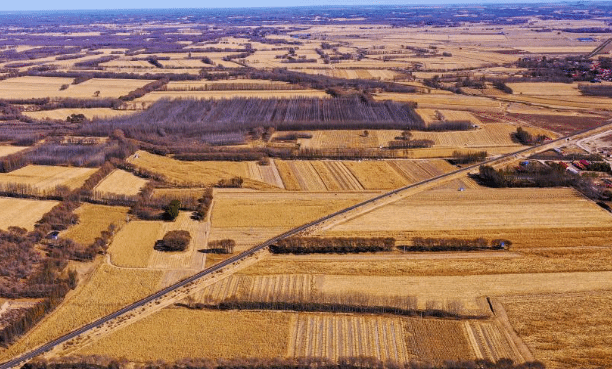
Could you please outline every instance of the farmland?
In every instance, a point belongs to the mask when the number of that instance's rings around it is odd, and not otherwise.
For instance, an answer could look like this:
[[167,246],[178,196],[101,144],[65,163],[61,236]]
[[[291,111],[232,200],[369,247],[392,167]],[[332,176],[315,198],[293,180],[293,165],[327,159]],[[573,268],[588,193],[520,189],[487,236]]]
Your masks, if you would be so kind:
[[94,188],[95,196],[102,198],[106,195],[136,196],[142,188],[147,184],[147,180],[143,179],[123,170],[115,170],[110,174]]
[[67,117],[73,114],[83,114],[87,119],[91,120],[99,118],[108,118],[133,114],[135,111],[125,110],[118,110],[107,108],[89,108],[87,109],[60,109],[41,111],[24,112],[25,116],[38,120],[44,120],[48,119],[65,121]]
[[27,147],[11,146],[0,145],[0,157],[1,157],[13,154],[21,151],[25,149]]
[[[0,98],[6,99],[23,98],[67,98],[93,98],[95,92],[99,91],[98,97],[103,98],[117,98],[152,81],[140,80],[100,79],[95,78],[77,85],[72,85],[73,79],[68,78],[46,77],[33,77],[27,76],[8,79],[0,82]],[[63,90],[59,89],[64,85],[68,85],[68,88]]]
[[92,243],[96,237],[99,237],[101,232],[107,230],[110,224],[115,224],[119,229],[126,221],[127,213],[129,209],[125,207],[97,205],[85,203],[78,208],[75,212],[79,217],[79,223],[71,227],[62,233],[62,236],[84,245]]
[[0,214],[0,229],[5,230],[12,226],[24,228],[28,230],[33,230],[36,222],[46,213],[58,203],[55,201],[41,201],[0,197],[0,206],[3,210]]
[[0,186],[19,185],[36,194],[43,194],[51,192],[58,186],[65,186],[72,190],[81,187],[85,181],[96,169],[71,167],[52,166],[30,165],[9,173],[4,173],[0,174]]

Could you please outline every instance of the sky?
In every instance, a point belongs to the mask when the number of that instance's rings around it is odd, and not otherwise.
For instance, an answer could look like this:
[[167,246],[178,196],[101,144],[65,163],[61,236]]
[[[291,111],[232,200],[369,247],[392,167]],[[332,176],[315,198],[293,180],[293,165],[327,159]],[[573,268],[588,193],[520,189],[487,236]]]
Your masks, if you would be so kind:
[[391,5],[414,4],[433,4],[456,3],[470,4],[493,3],[515,3],[558,2],[549,0],[431,0],[303,0],[171,0],[106,0],[100,1],[84,0],[0,0],[0,11],[37,10],[71,10],[94,9],[138,9],[153,8],[157,9],[170,8],[220,8],[243,7],[276,7],[299,6],[350,5]]

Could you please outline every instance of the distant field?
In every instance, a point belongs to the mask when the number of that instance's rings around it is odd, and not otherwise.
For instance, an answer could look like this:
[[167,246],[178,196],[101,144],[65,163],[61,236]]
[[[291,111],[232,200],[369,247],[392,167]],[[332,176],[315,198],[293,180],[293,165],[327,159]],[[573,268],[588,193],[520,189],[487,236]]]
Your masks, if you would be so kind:
[[96,169],[90,168],[67,167],[55,166],[29,165],[20,169],[7,173],[0,174],[0,184],[19,184],[27,186],[31,186],[33,190],[43,193],[51,191],[57,186],[66,186],[72,190],[81,187],[88,177],[96,171]]
[[93,190],[95,196],[101,198],[109,195],[111,196],[115,195],[126,196],[136,196],[139,192],[148,182],[147,180],[136,176],[131,173],[122,170],[116,169],[99,183]]
[[418,103],[419,108],[438,109],[472,110],[485,111],[500,111],[500,103],[494,100],[482,97],[459,95],[453,95],[433,93],[429,94],[411,94],[389,93],[379,93],[374,96],[378,101],[389,100],[404,102],[412,101]]
[[244,180],[243,187],[259,189],[276,189],[276,179],[273,184],[257,180],[260,178],[251,179],[249,176],[249,162],[219,162],[207,161],[203,162],[187,161],[181,161],[166,157],[156,155],[143,151],[139,151],[137,155],[129,159],[132,164],[165,176],[171,183],[194,186],[206,186],[215,184],[222,179],[230,179],[236,177],[242,177]]
[[158,271],[126,269],[120,269],[105,265],[101,265],[86,283],[80,286],[51,314],[35,327],[25,336],[8,349],[1,352],[0,357],[5,360],[27,350],[61,336],[96,319],[115,311],[156,291],[162,272]]
[[299,97],[323,98],[330,97],[324,91],[316,90],[230,90],[225,91],[154,91],[133,101],[140,103],[152,103],[162,99],[178,99],[182,98],[205,99],[225,99],[241,97],[246,98],[254,97],[255,98],[285,98],[289,99]]
[[507,85],[513,90],[513,94],[518,95],[557,96],[581,96],[577,83],[555,83],[539,82],[535,83],[524,82],[520,83],[508,83]]
[[572,189],[478,189],[461,192],[454,190],[430,191],[398,201],[343,223],[326,232],[330,235],[347,234],[375,234],[389,236],[393,235],[400,240],[408,242],[414,236],[437,237],[459,236],[463,237],[506,238],[515,243],[513,247],[607,245],[612,231],[609,213],[583,197]]
[[335,69],[326,68],[324,69],[299,69],[298,72],[313,74],[319,74],[335,78],[354,79],[378,79],[391,81],[400,74],[392,70],[378,69],[351,69],[333,68]]
[[95,118],[109,118],[134,114],[135,112],[131,110],[118,110],[107,108],[91,108],[89,109],[61,109],[30,112],[23,112],[23,115],[39,120],[47,119],[60,120],[66,120],[67,117],[73,114],[83,114],[87,119],[91,120]]
[[99,205],[84,203],[74,212],[79,216],[79,220],[78,224],[71,227],[67,230],[63,232],[61,236],[67,238],[71,239],[81,244],[86,245],[90,244],[95,241],[95,238],[99,237],[101,232],[107,229],[110,224],[114,224],[119,227],[126,223],[126,218],[129,208],[125,207]]
[[0,213],[0,229],[6,230],[11,226],[26,228],[27,230],[32,231],[37,221],[41,219],[43,215],[52,209],[58,203],[57,201],[37,200],[22,199],[12,198],[0,197],[0,207],[2,210]]
[[0,145],[0,158],[6,156],[16,153],[25,149],[29,147],[15,146]]
[[[85,98],[89,99],[94,98],[94,92],[99,91],[99,98],[117,98],[130,92],[151,82],[150,80],[118,79],[106,79],[94,78],[77,85],[72,85],[73,79],[69,78],[43,77],[36,77],[26,76],[24,77],[18,77],[0,81],[0,98],[6,99],[23,98],[29,99],[30,98],[58,97]],[[59,91],[62,85],[70,85],[67,89]]]
[[87,347],[78,351],[79,355],[103,355],[137,361],[151,361],[162,360],[170,362],[190,357],[217,358],[232,358],[247,357],[268,358],[285,357],[290,334],[290,321],[294,314],[287,313],[236,311],[229,312],[192,310],[177,308],[169,308],[156,313],[101,339]]
[[500,299],[508,314],[509,320],[517,333],[529,347],[534,354],[535,358],[543,362],[547,368],[557,369],[573,367],[588,368],[602,368],[612,366],[612,347],[610,343],[612,338],[610,306],[612,306],[612,292],[608,290],[559,294],[537,294],[509,296]]

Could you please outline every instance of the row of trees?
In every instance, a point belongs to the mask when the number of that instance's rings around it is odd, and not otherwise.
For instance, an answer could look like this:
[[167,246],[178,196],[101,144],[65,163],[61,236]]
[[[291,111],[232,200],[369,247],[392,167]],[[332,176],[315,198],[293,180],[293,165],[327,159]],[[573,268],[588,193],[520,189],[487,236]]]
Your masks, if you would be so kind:
[[412,240],[412,245],[407,246],[403,245],[398,247],[399,250],[406,251],[466,251],[489,250],[497,250],[508,249],[512,244],[511,240],[500,239],[496,239],[489,241],[483,238],[469,239],[447,238],[430,238],[414,237]]
[[109,358],[97,356],[93,357],[81,357],[56,359],[51,361],[40,359],[24,364],[23,369],[124,369],[128,368],[143,369],[304,369],[308,368],[325,369],[457,369],[546,369],[541,362],[514,363],[511,359],[501,359],[495,362],[484,359],[479,359],[472,361],[448,361],[434,364],[421,361],[414,361],[407,363],[400,363],[389,360],[382,361],[372,357],[342,357],[336,360],[320,357],[294,358],[235,358],[227,359],[190,358],[172,363],[165,363],[158,361],[151,363],[137,364],[124,361],[120,362]]
[[541,134],[535,136],[529,133],[528,131],[521,127],[518,127],[516,131],[517,132],[513,134],[513,138],[519,142],[524,145],[535,145],[540,144],[549,137]]
[[384,238],[362,238],[358,237],[348,238],[331,238],[309,237],[291,237],[278,241],[270,247],[271,252],[279,254],[285,254],[289,253],[296,254],[323,253],[349,253],[372,252],[391,251],[395,245],[395,239],[390,237]]
[[222,239],[220,240],[208,241],[208,247],[207,251],[212,252],[224,254],[233,254],[236,244],[235,240],[231,239]]
[[454,151],[453,156],[449,161],[454,164],[468,164],[477,162],[482,161],[486,158],[488,154],[487,151],[468,152]]

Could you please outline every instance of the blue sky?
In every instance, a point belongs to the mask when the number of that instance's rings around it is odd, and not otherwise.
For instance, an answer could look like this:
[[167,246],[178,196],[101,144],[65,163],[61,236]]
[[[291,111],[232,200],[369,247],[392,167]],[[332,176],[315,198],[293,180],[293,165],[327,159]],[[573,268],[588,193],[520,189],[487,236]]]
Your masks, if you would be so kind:
[[413,4],[432,4],[455,3],[475,4],[486,3],[513,3],[558,2],[547,0],[507,0],[503,1],[487,0],[371,0],[250,0],[170,0],[105,0],[101,1],[89,0],[22,0],[18,1],[10,0],[0,0],[0,11],[31,10],[68,10],[91,9],[132,9],[155,8],[194,8],[247,7],[310,6],[333,5],[390,5]]

